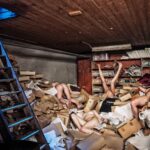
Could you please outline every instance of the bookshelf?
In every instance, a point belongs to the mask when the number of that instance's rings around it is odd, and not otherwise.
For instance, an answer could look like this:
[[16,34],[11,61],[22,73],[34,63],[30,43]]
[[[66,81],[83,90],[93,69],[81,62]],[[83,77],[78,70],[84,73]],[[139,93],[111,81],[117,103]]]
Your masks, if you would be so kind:
[[[114,68],[113,65],[115,61],[118,61],[122,63],[123,64],[123,68],[121,73],[117,84],[116,87],[117,88],[124,85],[139,86],[138,79],[144,75],[146,73],[150,73],[150,57],[142,58],[127,58],[125,55],[125,53],[109,53],[109,57],[108,58],[108,54],[94,53],[92,57],[91,65],[92,83],[92,94],[95,95],[102,95],[103,91],[103,89],[100,77],[99,76],[99,71],[97,65],[97,64],[101,64],[102,71],[108,85],[110,85],[110,83],[115,74]],[[123,57],[124,56],[126,57]],[[123,58],[125,59],[122,59]]]

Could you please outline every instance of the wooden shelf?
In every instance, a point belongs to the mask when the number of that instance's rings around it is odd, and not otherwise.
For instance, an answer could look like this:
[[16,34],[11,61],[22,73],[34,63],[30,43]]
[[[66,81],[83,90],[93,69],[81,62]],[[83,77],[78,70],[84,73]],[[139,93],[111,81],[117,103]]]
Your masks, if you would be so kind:
[[[134,60],[138,60],[145,59],[145,58],[132,58],[128,59],[117,59],[113,60],[115,59],[105,60],[91,60],[94,62],[108,62],[121,61],[129,61],[130,59],[130,61]],[[148,58],[146,58],[146,59],[150,59]]]
[[[149,69],[150,69],[150,66],[148,66],[142,67],[142,61],[147,60],[149,60],[150,58],[150,57],[146,57],[148,58],[136,58],[122,59],[118,58],[106,60],[93,60],[91,64],[92,68],[90,69],[94,72],[99,72],[98,71],[98,68],[96,64],[100,63],[102,64],[101,66],[101,70],[104,71],[108,71],[108,72],[112,70],[114,70],[114,68],[112,68],[112,64],[112,63],[116,61],[121,62],[122,62],[123,66],[123,70],[126,69],[130,69],[128,68],[132,65],[136,65],[140,67],[139,69],[141,70],[141,75],[137,76],[132,76],[127,74],[123,75],[123,74],[118,78],[123,79],[129,79],[127,80],[133,79],[133,82],[137,81],[138,78],[141,78],[144,72],[144,70]],[[130,83],[132,82],[126,83],[121,83],[119,82],[115,85],[118,87],[125,85],[138,86],[142,84],[134,83]],[[102,83],[96,83],[92,82],[92,87],[99,86],[97,87],[102,87]],[[112,77],[110,73],[110,76],[104,76],[104,78],[109,80],[110,79],[114,77],[113,75]],[[98,75],[93,75],[92,73],[92,78],[95,79],[100,76],[98,74],[98,73],[96,74]],[[110,68],[104,68],[105,65],[111,66]],[[98,93],[98,91],[94,91],[93,89],[93,94],[96,93]],[[106,84],[109,85],[111,84]],[[101,93],[100,91],[99,93]]]

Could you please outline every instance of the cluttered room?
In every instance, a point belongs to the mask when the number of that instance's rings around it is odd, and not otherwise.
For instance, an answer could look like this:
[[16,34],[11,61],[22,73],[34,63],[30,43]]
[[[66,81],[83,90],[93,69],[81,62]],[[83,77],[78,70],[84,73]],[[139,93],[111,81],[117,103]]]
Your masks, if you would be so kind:
[[46,0],[1,0],[0,3],[0,150],[104,150],[150,150],[150,27],[150,0]]

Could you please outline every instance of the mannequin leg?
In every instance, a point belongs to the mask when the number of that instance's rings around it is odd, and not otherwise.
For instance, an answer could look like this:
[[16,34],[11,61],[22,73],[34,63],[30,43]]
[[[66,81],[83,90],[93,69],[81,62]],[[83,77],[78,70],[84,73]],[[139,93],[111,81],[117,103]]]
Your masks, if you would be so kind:
[[122,69],[122,63],[118,62],[119,67],[116,74],[115,75],[111,82],[111,90],[114,95],[115,93],[115,85],[118,79]]
[[109,89],[107,85],[104,77],[102,72],[100,64],[98,64],[98,66],[100,78],[101,79],[104,90],[104,91],[106,94]]

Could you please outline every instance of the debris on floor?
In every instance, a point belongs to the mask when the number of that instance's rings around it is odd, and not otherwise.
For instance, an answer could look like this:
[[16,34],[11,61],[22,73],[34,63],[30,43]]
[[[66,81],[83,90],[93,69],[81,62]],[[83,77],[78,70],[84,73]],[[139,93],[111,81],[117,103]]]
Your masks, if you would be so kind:
[[[147,80],[148,75],[143,76],[144,79],[141,78],[134,86],[131,84],[123,84],[120,88],[116,90],[116,97],[112,99],[105,100],[104,96],[97,96],[88,94],[84,89],[78,90],[78,86],[73,85],[70,91],[71,98],[82,104],[83,108],[79,108],[73,103],[68,107],[61,103],[55,94],[55,89],[50,90],[51,86],[51,81],[44,79],[44,75],[29,70],[27,71],[19,71],[19,80],[31,105],[48,142],[52,150],[64,150],[68,149],[73,150],[77,149],[84,150],[100,150],[98,149],[107,150],[109,149],[120,150],[124,149],[129,150],[133,150],[137,149],[144,150],[150,150],[150,102],[145,105],[141,108],[138,108],[138,117],[139,118],[135,117],[131,102],[138,97],[144,95],[144,93],[139,91],[139,86]],[[132,66],[126,73],[130,74],[139,75],[139,66]],[[89,120],[93,120],[91,126],[93,125],[93,129],[88,129],[82,128]],[[94,113],[94,117],[90,117],[86,119],[86,123],[83,119],[83,115],[85,120],[87,114],[92,116]],[[75,116],[75,120],[70,116]],[[68,88],[70,88],[70,84],[68,84]],[[89,134],[85,133],[88,130]],[[135,70],[133,73],[133,69]],[[94,120],[95,118],[98,120]]]

